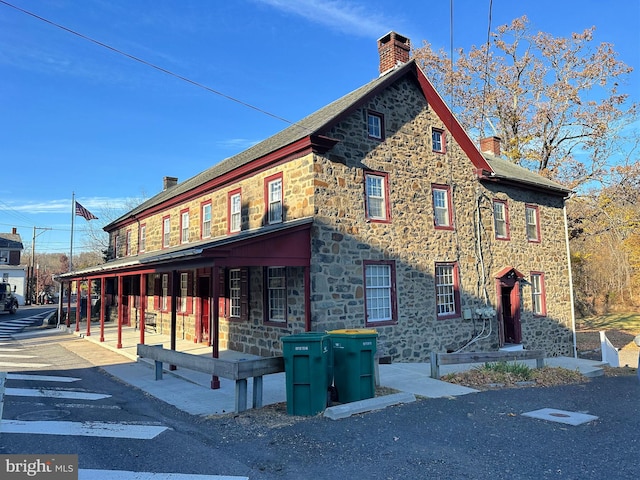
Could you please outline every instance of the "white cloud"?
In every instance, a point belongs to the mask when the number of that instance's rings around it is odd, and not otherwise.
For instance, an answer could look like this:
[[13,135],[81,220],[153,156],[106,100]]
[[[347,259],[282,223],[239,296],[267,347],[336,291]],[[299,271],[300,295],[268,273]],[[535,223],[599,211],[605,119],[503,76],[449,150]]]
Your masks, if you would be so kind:
[[[41,214],[70,214],[72,206],[71,199],[53,199],[46,201],[34,201],[18,202],[20,201],[7,202],[0,204],[0,212],[4,210],[34,215]],[[99,212],[106,208],[113,210],[129,209],[133,199],[127,198],[88,197],[86,198],[75,198],[79,203],[93,213]],[[138,204],[144,200],[139,199]]]
[[348,1],[326,0],[254,0],[279,10],[303,17],[311,22],[325,25],[340,31],[368,37],[372,36],[376,38],[390,30],[389,21],[381,15],[371,11],[371,6]]

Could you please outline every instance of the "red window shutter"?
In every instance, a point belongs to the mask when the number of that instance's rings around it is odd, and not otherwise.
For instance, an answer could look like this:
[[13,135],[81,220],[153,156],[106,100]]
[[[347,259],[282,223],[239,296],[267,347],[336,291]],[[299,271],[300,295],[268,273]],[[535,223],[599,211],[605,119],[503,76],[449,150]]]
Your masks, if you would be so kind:
[[154,310],[158,311],[160,306],[161,286],[161,279],[159,275],[156,275],[154,279],[154,291],[153,304]]
[[218,295],[219,299],[219,317],[229,318],[229,308],[227,298],[228,298],[227,291],[227,269],[220,269],[218,281],[219,281]]
[[240,319],[243,321],[249,321],[249,275],[248,268],[242,268],[240,272]]

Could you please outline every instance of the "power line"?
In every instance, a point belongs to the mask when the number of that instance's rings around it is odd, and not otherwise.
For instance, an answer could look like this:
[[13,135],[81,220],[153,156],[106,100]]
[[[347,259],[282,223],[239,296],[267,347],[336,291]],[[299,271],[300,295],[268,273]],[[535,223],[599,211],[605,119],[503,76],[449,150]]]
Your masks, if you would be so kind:
[[[487,92],[489,85],[489,62],[490,40],[491,33],[492,15],[492,0],[489,0],[488,27],[486,44],[485,67],[485,75],[482,96],[481,112],[480,127],[483,138],[484,136],[485,103]],[[493,130],[494,135],[496,134],[495,129],[487,116],[487,120],[488,120]]]
[[92,43],[147,66],[185,82],[234,102],[263,114],[291,125],[295,123],[284,118],[260,108],[219,91],[152,63],[116,48],[83,34],[33,13],[2,0],[0,0],[0,3],[12,8],[57,28],[72,34]]

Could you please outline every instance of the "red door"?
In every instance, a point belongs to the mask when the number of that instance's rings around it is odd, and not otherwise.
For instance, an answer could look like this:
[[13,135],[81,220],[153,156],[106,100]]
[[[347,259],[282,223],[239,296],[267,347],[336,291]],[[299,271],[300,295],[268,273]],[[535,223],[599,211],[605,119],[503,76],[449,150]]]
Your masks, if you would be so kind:
[[507,344],[519,344],[522,342],[521,319],[520,317],[521,305],[519,282],[521,275],[516,270],[511,270],[503,276],[497,279],[497,293],[500,301],[499,310],[499,316],[500,346]]
[[200,305],[199,306],[200,315],[199,322],[200,329],[198,337],[200,342],[205,343],[209,343],[210,339],[210,281],[209,277],[198,277],[198,296]]

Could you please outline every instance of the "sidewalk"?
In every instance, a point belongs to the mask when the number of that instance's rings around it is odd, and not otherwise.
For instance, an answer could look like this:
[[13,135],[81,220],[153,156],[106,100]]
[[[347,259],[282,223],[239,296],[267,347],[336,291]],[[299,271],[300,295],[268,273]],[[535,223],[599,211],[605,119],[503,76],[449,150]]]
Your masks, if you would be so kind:
[[[81,324],[81,331],[76,333],[74,327],[59,326],[57,332],[66,332],[78,335],[96,346],[90,355],[101,356],[101,347],[128,358],[130,362],[101,365],[105,371],[127,383],[143,390],[151,395],[184,411],[196,415],[213,415],[233,412],[235,403],[235,382],[220,377],[221,389],[211,390],[211,375],[183,369],[172,371],[165,370],[162,380],[156,382],[153,361],[136,357],[136,346],[140,340],[140,331],[131,327],[122,327],[122,348],[117,349],[117,327],[112,324],[105,326],[104,342],[100,342],[100,325],[91,323],[91,336],[85,336],[86,324]],[[430,378],[430,363],[397,363],[379,365],[380,385],[418,396],[433,398],[456,396],[477,392],[473,389]],[[263,382],[263,405],[286,402],[285,373],[265,375]],[[573,370],[577,369],[587,376],[602,375],[601,362],[564,357],[545,358],[545,365],[560,366]],[[177,338],[176,350],[195,355],[212,356],[212,348]],[[161,334],[145,332],[145,345],[161,345],[170,349],[170,336]],[[228,350],[220,351],[220,358],[234,360],[247,359],[259,357]],[[441,366],[441,374],[467,370],[479,366],[476,364]],[[248,397],[250,403],[252,396],[252,382],[248,382]]]

